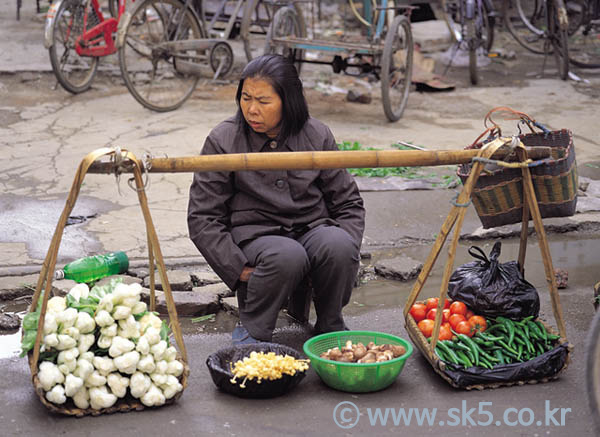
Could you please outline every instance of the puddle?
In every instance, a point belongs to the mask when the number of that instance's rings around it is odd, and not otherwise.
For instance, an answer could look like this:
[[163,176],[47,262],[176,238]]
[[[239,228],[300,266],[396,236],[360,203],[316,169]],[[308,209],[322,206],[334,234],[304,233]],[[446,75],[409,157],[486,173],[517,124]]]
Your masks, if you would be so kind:
[[[591,297],[592,285],[600,280],[600,259],[597,254],[600,246],[600,238],[579,237],[575,235],[553,235],[549,244],[554,266],[567,270],[569,274],[569,288],[559,291],[564,295],[575,289],[589,289]],[[350,315],[361,315],[384,308],[403,308],[412,288],[414,281],[403,282],[383,279],[376,279],[368,282],[354,289],[350,302],[344,309],[344,313]],[[184,335],[194,335],[231,332],[238,320],[237,316],[221,311],[213,318],[199,322],[192,322],[192,318],[180,317],[181,328]],[[529,238],[525,268],[525,277],[542,293],[547,292],[544,268],[536,238]],[[420,300],[439,295],[439,291],[444,267],[447,257],[446,246],[440,254],[431,274],[418,298]],[[431,246],[415,246],[410,248],[381,251],[372,254],[372,258],[364,261],[373,264],[380,259],[391,258],[404,254],[424,262],[431,251]],[[20,351],[20,331],[6,335],[0,335],[0,358],[16,357]],[[519,239],[507,239],[502,241],[501,262],[507,262],[518,258]],[[467,253],[472,242],[458,244],[454,268],[474,259]],[[1,311],[16,313],[22,316],[28,307],[26,303],[0,306]],[[281,329],[294,324],[289,318],[281,314],[276,326]],[[476,243],[487,255],[495,242],[482,242]],[[315,318],[314,310],[311,306],[311,321]]]
[[[51,239],[60,216],[65,205],[65,197],[51,200],[42,200],[8,194],[0,196],[0,242],[26,242],[28,256],[33,259],[44,259]],[[95,217],[99,214],[114,209],[114,205],[110,202],[86,196],[80,196],[71,214],[71,223],[65,230],[61,242],[59,254],[59,260],[80,258],[102,249],[99,241],[84,229],[85,220]]]
[[[21,349],[21,328],[15,331],[2,331],[0,334],[0,359],[17,357],[20,353]],[[17,314],[22,319],[26,313],[28,308],[28,303],[24,302],[16,303],[5,302],[5,303],[0,304],[0,310],[2,313]]]

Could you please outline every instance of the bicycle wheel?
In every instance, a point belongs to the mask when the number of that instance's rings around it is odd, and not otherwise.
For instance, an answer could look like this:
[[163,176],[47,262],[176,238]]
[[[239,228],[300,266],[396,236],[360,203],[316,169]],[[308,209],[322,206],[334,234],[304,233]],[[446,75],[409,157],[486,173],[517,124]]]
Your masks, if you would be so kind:
[[486,5],[486,1],[481,1],[481,8],[478,14],[477,27],[483,41],[483,45],[485,49],[485,51],[489,53],[491,50],[494,42],[495,22],[495,17],[490,16],[491,12]]
[[502,12],[506,28],[519,44],[530,51],[537,54],[544,54],[551,50],[551,46],[546,44],[544,30],[546,26],[545,15],[545,1],[539,0],[504,0],[502,7]]
[[568,27],[567,23],[560,25],[561,16],[567,17],[563,0],[549,0],[547,7],[549,17],[548,22],[549,26],[549,36],[553,49],[555,59],[559,73],[559,77],[563,80],[566,80],[568,76],[569,66],[568,41]]
[[49,50],[50,61],[55,75],[58,81],[64,89],[74,94],[80,93],[89,89],[97,71],[99,58],[79,56],[75,49],[75,43],[78,37],[83,33],[85,17],[89,29],[100,22],[93,8],[89,8],[87,14],[85,5],[78,1],[66,0],[60,6],[56,14],[53,26],[52,44]]
[[600,432],[600,311],[597,311],[593,319],[586,340],[585,355],[585,369],[586,387],[588,402],[597,431]]
[[477,35],[476,24],[475,19],[467,19],[466,24],[466,32],[465,39],[467,44],[469,55],[469,71],[470,81],[472,85],[477,85],[478,81],[477,66],[477,53],[479,49],[479,45]]
[[[598,11],[593,11],[593,5],[588,5],[584,10],[583,17],[581,21],[581,25],[573,33],[569,33],[569,39],[568,44],[570,61],[573,65],[584,68],[600,68],[600,17],[594,17],[595,14],[600,15],[600,3],[597,4]],[[572,29],[571,21],[569,21],[569,28]],[[572,7],[569,2],[568,7],[572,11]],[[571,14],[568,19],[571,20]]]
[[301,73],[302,61],[304,57],[304,51],[299,49],[284,47],[273,42],[273,38],[292,37],[297,37],[301,36],[301,29],[297,14],[294,8],[286,6],[278,10],[275,14],[267,33],[264,49],[264,54],[273,53],[277,53],[289,58],[293,61],[299,75]]
[[[254,58],[263,54],[266,43],[266,37],[271,23],[274,19],[275,14],[278,8],[276,2],[272,0],[248,0],[245,5],[240,26],[240,38],[242,39],[247,60],[250,61]],[[296,13],[296,19],[298,23],[298,32],[295,36],[302,37],[306,37],[306,26],[301,8],[298,3],[293,3],[293,8]]]
[[178,49],[172,46],[166,46],[167,42],[201,39],[205,37],[203,27],[191,9],[186,9],[184,4],[178,0],[146,0],[137,4],[126,24],[124,40],[119,49],[119,59],[122,76],[129,91],[137,101],[147,108],[159,112],[171,111],[181,106],[190,96],[195,88],[199,78],[199,64],[206,61],[205,50],[193,49]]
[[394,19],[386,34],[383,51],[381,69],[381,79],[382,101],[385,114],[389,121],[394,122],[401,118],[406,106],[411,85],[413,62],[413,39],[409,21],[404,15],[398,15]]

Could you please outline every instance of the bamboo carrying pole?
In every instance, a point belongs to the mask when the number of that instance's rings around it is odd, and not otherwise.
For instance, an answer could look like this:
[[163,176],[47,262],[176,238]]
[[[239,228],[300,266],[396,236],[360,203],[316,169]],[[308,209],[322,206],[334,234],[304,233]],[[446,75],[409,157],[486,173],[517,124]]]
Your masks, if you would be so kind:
[[[195,156],[174,158],[154,158],[150,159],[144,170],[150,173],[168,173],[214,171],[271,170],[301,170],[364,167],[434,166],[443,165],[452,165],[468,163],[478,154],[478,150],[465,150],[459,151],[443,150],[439,151],[403,150],[389,150],[385,151],[335,151],[313,152],[278,152]],[[96,162],[89,168],[88,173],[112,173],[116,170],[113,162]],[[532,147],[528,152],[531,159],[543,159],[551,156],[551,149],[547,147]],[[510,149],[505,141],[498,150],[491,158],[500,160],[505,158]],[[130,171],[126,165],[120,170],[126,172]]]

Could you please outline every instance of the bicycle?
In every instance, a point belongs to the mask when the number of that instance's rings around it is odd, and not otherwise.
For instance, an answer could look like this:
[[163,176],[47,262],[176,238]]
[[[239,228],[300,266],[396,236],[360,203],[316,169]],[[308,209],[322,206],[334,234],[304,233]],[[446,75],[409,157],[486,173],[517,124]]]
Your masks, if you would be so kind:
[[478,54],[482,52],[487,56],[492,47],[494,38],[495,14],[491,0],[442,0],[442,8],[445,20],[452,36],[456,43],[452,57],[447,67],[449,68],[455,55],[460,48],[469,52],[469,75],[471,84],[476,85],[478,82],[477,60]]
[[[574,32],[574,25],[569,23],[569,15],[573,16],[577,8],[570,8],[571,13],[569,13],[564,0],[504,0],[503,5],[503,14],[505,26],[518,43],[534,53],[547,55],[553,53],[559,73],[559,77],[563,80],[567,80],[569,69],[569,34]],[[582,0],[570,4],[581,4]]]
[[568,42],[570,62],[574,65],[581,68],[600,68],[600,0],[580,0],[573,3],[567,1],[567,7],[569,18],[569,29],[574,29],[569,34]]

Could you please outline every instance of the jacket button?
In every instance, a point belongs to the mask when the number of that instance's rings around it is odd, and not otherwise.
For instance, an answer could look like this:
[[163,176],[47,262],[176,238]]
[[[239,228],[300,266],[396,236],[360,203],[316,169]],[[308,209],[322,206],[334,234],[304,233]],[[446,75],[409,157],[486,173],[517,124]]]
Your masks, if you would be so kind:
[[285,184],[284,180],[280,179],[279,178],[276,182],[276,186],[279,188],[283,188],[285,185]]
[[269,142],[271,143],[269,144],[272,149],[278,148],[277,147],[277,142],[273,140],[274,141]]

